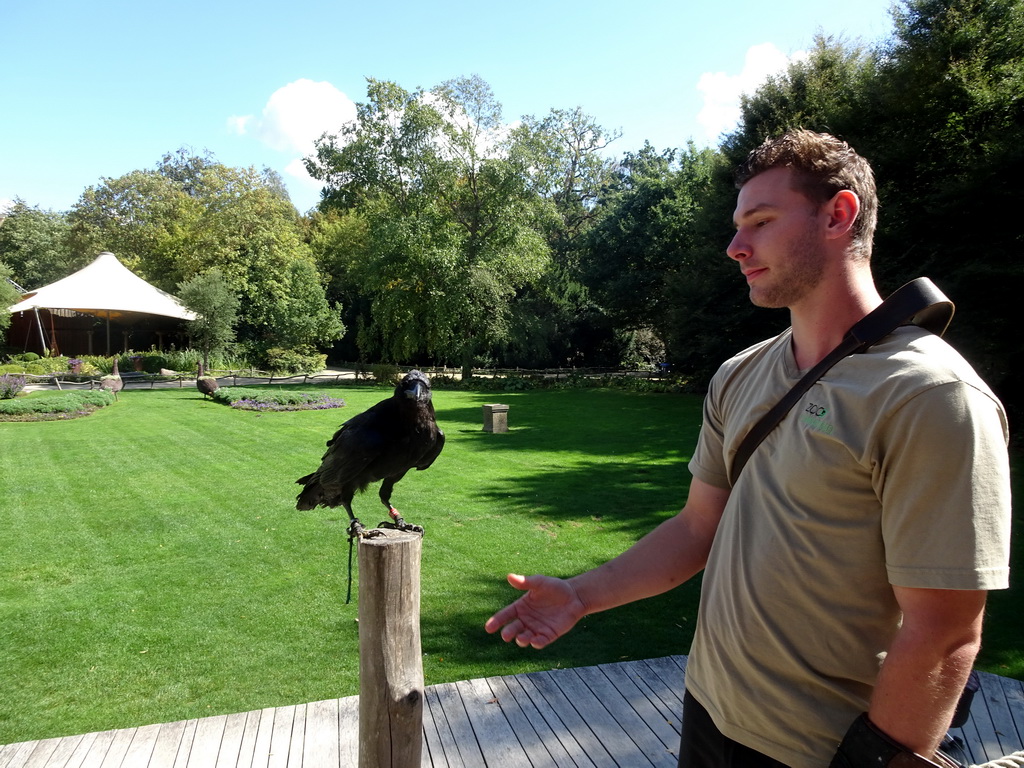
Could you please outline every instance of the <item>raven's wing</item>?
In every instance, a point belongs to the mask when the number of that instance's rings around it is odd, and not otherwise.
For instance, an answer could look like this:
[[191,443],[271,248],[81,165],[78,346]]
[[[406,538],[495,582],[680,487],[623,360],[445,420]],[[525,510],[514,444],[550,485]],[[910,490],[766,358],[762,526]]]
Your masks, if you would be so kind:
[[416,470],[424,470],[431,466],[431,465],[439,455],[444,447],[445,439],[445,435],[441,429],[437,427],[436,436],[433,443],[425,453],[420,458],[416,466]]

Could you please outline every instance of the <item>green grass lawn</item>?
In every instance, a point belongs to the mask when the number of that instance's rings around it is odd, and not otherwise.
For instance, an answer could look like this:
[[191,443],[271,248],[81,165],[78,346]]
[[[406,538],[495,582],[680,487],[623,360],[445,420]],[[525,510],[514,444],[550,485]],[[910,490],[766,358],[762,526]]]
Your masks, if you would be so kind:
[[[345,606],[347,547],[344,510],[295,511],[296,478],[313,470],[337,424],[389,394],[389,390],[365,386],[322,388],[347,400],[345,409],[264,414],[235,410],[203,399],[194,389],[123,390],[119,402],[83,419],[42,423],[0,423],[0,743],[285,705],[358,693],[357,602]],[[422,638],[426,684],[688,651],[699,585],[694,582],[660,598],[585,619],[571,634],[540,653],[506,645],[482,630],[484,619],[514,596],[503,575],[509,571],[569,576],[612,557],[680,507],[690,478],[685,465],[699,430],[699,397],[598,390],[505,393],[435,392],[438,420],[448,437],[445,451],[429,471],[410,473],[397,487],[392,501],[410,522],[425,525],[422,568]],[[1024,678],[1021,613],[1011,592],[993,595],[983,669]],[[509,434],[482,432],[482,403],[509,403]],[[370,525],[385,517],[374,489],[356,499],[356,511]]]

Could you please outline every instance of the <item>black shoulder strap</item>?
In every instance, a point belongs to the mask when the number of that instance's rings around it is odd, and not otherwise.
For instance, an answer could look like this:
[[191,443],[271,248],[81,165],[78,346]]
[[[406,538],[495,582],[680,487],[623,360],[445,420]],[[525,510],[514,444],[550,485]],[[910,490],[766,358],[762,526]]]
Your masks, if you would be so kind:
[[912,323],[940,336],[945,332],[953,316],[954,305],[929,279],[921,277],[908,283],[893,293],[878,307],[853,326],[838,346],[800,379],[795,386],[752,427],[742,442],[733,460],[730,473],[730,483],[734,484],[746,463],[756,448],[811,386],[839,361],[852,354],[862,352],[901,325]]

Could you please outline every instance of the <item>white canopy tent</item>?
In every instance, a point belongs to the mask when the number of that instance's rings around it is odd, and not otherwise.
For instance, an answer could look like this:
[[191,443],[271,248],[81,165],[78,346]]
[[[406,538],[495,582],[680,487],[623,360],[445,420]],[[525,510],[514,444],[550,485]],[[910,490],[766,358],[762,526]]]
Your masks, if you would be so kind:
[[54,313],[76,313],[98,317],[107,320],[107,342],[108,354],[110,345],[109,332],[111,318],[130,323],[132,316],[154,315],[184,320],[194,320],[197,316],[178,302],[175,297],[153,286],[129,270],[111,252],[103,252],[89,265],[62,279],[24,295],[22,301],[8,308],[11,313],[31,311],[35,313],[44,347],[48,347],[42,323],[38,319],[39,310],[44,309]]

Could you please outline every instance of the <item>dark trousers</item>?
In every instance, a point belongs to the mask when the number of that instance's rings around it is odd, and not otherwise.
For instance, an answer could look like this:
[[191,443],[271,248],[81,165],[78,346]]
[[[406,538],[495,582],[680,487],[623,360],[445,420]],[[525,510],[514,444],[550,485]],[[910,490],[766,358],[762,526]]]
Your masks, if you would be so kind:
[[777,761],[726,737],[718,730],[706,709],[687,691],[684,696],[679,768],[787,768],[784,764]]

